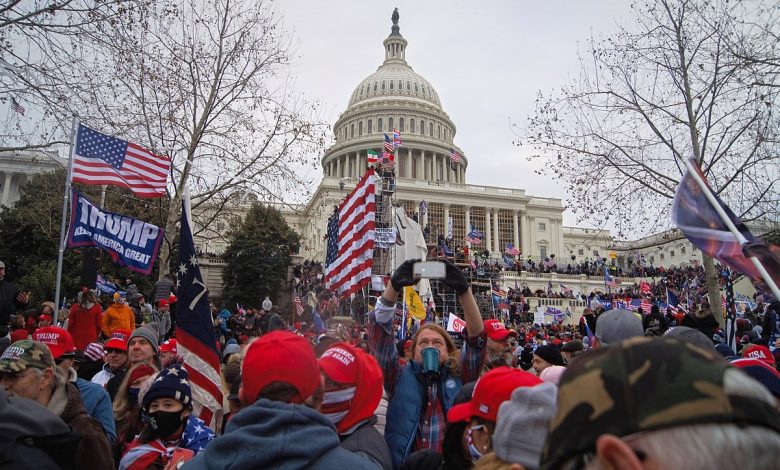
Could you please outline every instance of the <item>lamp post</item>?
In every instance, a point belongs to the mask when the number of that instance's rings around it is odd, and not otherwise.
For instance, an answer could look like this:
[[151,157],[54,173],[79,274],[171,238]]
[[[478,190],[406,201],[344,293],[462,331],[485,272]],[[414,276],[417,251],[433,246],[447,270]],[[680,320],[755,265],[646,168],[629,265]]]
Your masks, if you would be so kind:
[[266,296],[262,303],[262,307],[266,312],[270,312],[270,311],[272,307],[272,303],[269,297],[267,296]]

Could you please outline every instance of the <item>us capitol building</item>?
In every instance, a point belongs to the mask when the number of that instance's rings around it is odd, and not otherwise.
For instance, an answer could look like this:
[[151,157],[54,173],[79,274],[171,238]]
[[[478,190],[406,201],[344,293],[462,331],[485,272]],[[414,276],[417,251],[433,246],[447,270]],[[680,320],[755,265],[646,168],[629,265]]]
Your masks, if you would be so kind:
[[[520,249],[524,256],[543,257],[564,252],[563,204],[560,199],[529,196],[521,189],[469,185],[465,182],[470,160],[467,152],[455,145],[456,126],[443,108],[441,100],[433,86],[407,63],[406,56],[408,41],[401,35],[395,14],[391,32],[384,42],[384,60],[377,70],[361,81],[353,91],[346,109],[334,124],[335,142],[321,159],[324,177],[309,203],[297,214],[285,210],[289,221],[303,237],[301,256],[307,259],[325,260],[327,220],[336,205],[347,195],[368,168],[368,150],[381,152],[385,134],[391,136],[394,128],[400,132],[403,144],[396,151],[396,172],[395,200],[404,206],[408,215],[417,213],[422,202],[427,202],[427,210],[420,218],[420,225],[429,229],[429,243],[446,234],[448,222],[452,218],[452,238],[461,244],[472,226],[485,233],[485,238],[480,248],[499,254],[509,242]],[[453,170],[450,166],[451,148],[462,157]]]

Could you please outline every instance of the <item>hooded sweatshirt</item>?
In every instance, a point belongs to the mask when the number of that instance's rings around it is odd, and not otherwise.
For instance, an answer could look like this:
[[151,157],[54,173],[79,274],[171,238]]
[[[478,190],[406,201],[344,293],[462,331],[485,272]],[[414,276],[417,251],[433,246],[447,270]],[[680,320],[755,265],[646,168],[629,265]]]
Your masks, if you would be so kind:
[[207,448],[184,466],[184,470],[201,469],[217,469],[246,470],[258,468],[328,470],[368,470],[381,468],[369,460],[342,448],[335,428],[324,416],[312,409],[302,405],[260,399],[234,416],[228,424],[224,435],[212,441]]
[[135,328],[135,316],[131,308],[127,304],[111,303],[103,315],[101,328],[105,337],[109,338],[114,331],[119,330],[133,331]]

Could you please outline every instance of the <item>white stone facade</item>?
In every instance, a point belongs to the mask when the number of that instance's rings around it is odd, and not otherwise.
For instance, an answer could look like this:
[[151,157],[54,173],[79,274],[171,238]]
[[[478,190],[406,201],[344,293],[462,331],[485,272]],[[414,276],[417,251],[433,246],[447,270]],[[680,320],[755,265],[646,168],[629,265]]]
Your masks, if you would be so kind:
[[56,153],[36,150],[28,151],[0,152],[0,206],[12,207],[20,197],[21,189],[31,176],[38,173],[54,171],[67,166],[67,161],[58,157]]

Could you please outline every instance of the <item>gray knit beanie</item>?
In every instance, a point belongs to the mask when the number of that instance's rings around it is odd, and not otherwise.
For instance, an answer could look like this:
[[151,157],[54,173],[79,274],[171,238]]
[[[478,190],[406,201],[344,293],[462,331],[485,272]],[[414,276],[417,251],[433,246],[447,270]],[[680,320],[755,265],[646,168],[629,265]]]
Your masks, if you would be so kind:
[[157,329],[157,323],[153,322],[142,326],[134,330],[130,336],[128,340],[128,344],[133,338],[140,337],[148,341],[152,346],[154,350],[156,356],[159,352],[159,339]]

